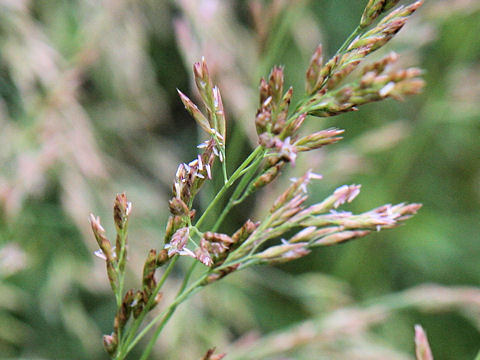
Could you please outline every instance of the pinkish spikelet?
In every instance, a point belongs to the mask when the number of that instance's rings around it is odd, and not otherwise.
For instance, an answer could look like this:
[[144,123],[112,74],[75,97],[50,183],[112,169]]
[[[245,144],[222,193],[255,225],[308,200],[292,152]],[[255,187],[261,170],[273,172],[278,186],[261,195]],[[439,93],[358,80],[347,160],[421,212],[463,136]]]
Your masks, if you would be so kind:
[[276,264],[286,262],[297,259],[306,255],[311,252],[305,247],[309,244],[305,243],[298,243],[294,244],[286,243],[284,244],[270,247],[255,256],[265,262],[272,264]]
[[179,90],[177,88],[177,91],[183,104],[184,104],[185,108],[195,120],[200,127],[209,134],[210,125],[209,122],[206,117],[205,117],[194,103],[184,94]]
[[323,83],[323,79],[320,74],[320,70],[323,64],[322,47],[320,44],[316,49],[310,60],[310,64],[306,72],[306,93],[310,94],[314,93],[319,87]]
[[372,231],[366,230],[357,230],[353,231],[346,231],[340,232],[325,236],[325,237],[321,238],[313,243],[312,246],[325,246],[337,244],[343,242],[368,235]]
[[188,227],[184,227],[179,229],[173,234],[173,235],[169,244],[168,249],[168,254],[169,256],[173,256],[173,255],[181,252],[185,247],[188,241],[189,233],[189,229]]
[[213,261],[208,251],[205,247],[200,247],[195,250],[195,257],[206,266],[210,267],[213,265]]
[[321,175],[313,173],[310,169],[303,176],[298,179],[292,179],[293,183],[277,198],[270,210],[271,213],[275,212],[278,209],[283,206],[296,196],[302,193],[306,193],[308,183],[313,179],[321,179]]
[[310,226],[305,228],[293,236],[289,241],[291,243],[301,242],[308,241],[310,240],[312,235],[315,231],[317,228],[314,226]]
[[433,360],[433,356],[430,348],[426,334],[422,327],[419,325],[415,325],[415,338],[416,352],[416,356],[417,360]]

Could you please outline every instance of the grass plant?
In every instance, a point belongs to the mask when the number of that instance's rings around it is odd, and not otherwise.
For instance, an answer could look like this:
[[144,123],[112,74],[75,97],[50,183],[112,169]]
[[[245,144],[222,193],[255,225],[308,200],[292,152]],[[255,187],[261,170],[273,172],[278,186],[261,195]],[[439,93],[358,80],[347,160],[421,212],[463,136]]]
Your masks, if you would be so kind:
[[[396,227],[416,213],[422,205],[413,203],[387,204],[359,214],[336,210],[345,203],[353,201],[360,191],[360,185],[342,185],[322,201],[307,205],[309,182],[323,178],[310,170],[293,181],[277,198],[261,221],[246,219],[244,225],[231,234],[218,232],[233,208],[275,180],[287,165],[294,166],[298,155],[341,141],[343,130],[332,127],[304,135],[301,131],[304,122],[358,110],[361,105],[390,98],[400,100],[420,92],[424,85],[418,68],[398,69],[392,67],[399,58],[394,52],[373,63],[360,66],[366,57],[387,44],[401,29],[410,17],[423,3],[418,1],[406,6],[395,7],[399,1],[370,0],[364,10],[358,26],[333,56],[324,63],[322,46],[317,47],[306,70],[305,93],[295,106],[291,106],[293,87],[286,89],[283,68],[275,65],[267,78],[261,78],[259,89],[259,104],[255,119],[258,145],[235,170],[229,174],[227,120],[220,90],[212,81],[205,58],[193,65],[195,83],[202,103],[200,108],[182,92],[178,92],[183,105],[207,136],[207,140],[197,147],[202,151],[192,162],[180,164],[175,175],[172,198],[169,202],[170,216],[166,227],[163,247],[149,251],[143,267],[142,284],[136,289],[124,290],[124,283],[127,255],[127,229],[132,206],[124,194],[117,195],[114,206],[114,221],[117,232],[115,246],[107,239],[99,218],[91,215],[90,222],[100,249],[97,255],[105,260],[108,278],[117,303],[113,332],[104,336],[104,347],[113,359],[124,359],[148,332],[153,333],[140,358],[148,360],[155,343],[178,306],[198,291],[230,274],[251,266],[279,264],[302,258],[317,247],[333,245],[365,236],[372,232]],[[161,290],[177,261],[182,257],[194,259],[174,299],[165,304]],[[201,214],[193,208],[195,197],[202,187],[216,176],[222,177],[221,186]],[[419,325],[416,329],[417,359],[432,359],[424,331]],[[221,200],[224,206],[214,224],[207,227],[205,223]],[[210,349],[202,359],[221,359]],[[158,306],[163,309],[150,318],[146,315]],[[158,268],[164,269],[158,279],[156,273]],[[204,269],[198,272],[199,263]]]

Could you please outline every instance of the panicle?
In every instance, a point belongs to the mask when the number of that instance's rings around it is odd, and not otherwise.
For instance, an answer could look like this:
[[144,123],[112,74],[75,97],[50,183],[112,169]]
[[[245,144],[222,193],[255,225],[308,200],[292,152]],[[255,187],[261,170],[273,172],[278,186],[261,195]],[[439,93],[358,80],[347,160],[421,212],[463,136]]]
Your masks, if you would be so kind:
[[264,105],[264,107],[268,106],[268,103],[272,101],[270,86],[264,78],[261,78],[259,86],[259,93],[260,97],[259,100],[260,106]]
[[186,224],[185,220],[182,216],[176,215],[174,216],[170,216],[166,226],[166,230],[164,240],[165,243],[168,243],[175,232],[176,231],[180,228]]
[[[241,268],[260,263],[277,264],[307,256],[313,247],[332,245],[365,236],[371,232],[398,226],[417,212],[421,204],[388,204],[360,214],[334,210],[353,199],[360,193],[360,185],[345,185],[338,188],[323,201],[307,207],[307,186],[311,180],[322,177],[309,171],[291,184],[275,201],[265,219],[258,223],[248,220],[232,235],[208,231],[202,233],[192,222],[196,213],[192,206],[196,195],[206,180],[212,178],[211,169],[216,157],[225,162],[226,123],[225,111],[219,88],[213,83],[205,59],[193,65],[195,82],[203,105],[202,110],[183,93],[177,90],[183,105],[201,128],[209,135],[209,139],[198,147],[204,151],[190,162],[178,165],[173,185],[173,196],[169,201],[170,217],[167,224],[163,250],[149,250],[143,268],[141,291],[128,290],[123,297],[116,293],[117,311],[114,322],[114,333],[103,337],[105,349],[112,355],[116,352],[122,330],[132,316],[137,320],[161,301],[162,294],[157,292],[156,270],[176,255],[190,256],[211,268],[201,286],[214,282]],[[386,44],[405,24],[408,18],[423,2],[418,1],[408,6],[400,6],[371,26],[380,16],[396,6],[399,0],[369,0],[354,36],[330,59],[324,64],[321,45],[315,50],[305,75],[307,96],[288,117],[293,94],[291,87],[286,90],[283,67],[274,66],[267,79],[261,79],[259,86],[259,106],[256,113],[255,123],[263,158],[255,158],[244,171],[245,187],[239,186],[240,196],[226,206],[234,205],[252,192],[272,182],[280,173],[287,162],[294,165],[298,153],[314,150],[342,139],[343,130],[332,128],[300,136],[298,131],[308,115],[326,117],[357,110],[359,105],[389,98],[400,99],[419,92],[425,83],[420,78],[421,70],[416,68],[390,70],[399,57],[394,52],[360,70],[358,79],[347,83],[348,77],[369,54]],[[116,197],[113,211],[117,235],[115,248],[108,239],[98,217],[90,216],[90,223],[100,249],[100,255],[105,261],[112,290],[122,289],[126,258],[127,228],[131,205],[123,192]],[[418,360],[433,360],[426,336],[421,327],[415,326],[415,335]],[[225,354],[216,355],[210,348],[202,360],[220,360]],[[251,5],[256,15],[262,10],[261,5]],[[189,241],[195,244],[194,252],[187,247]],[[223,165],[225,183],[230,185]]]
[[285,94],[279,103],[276,112],[276,120],[272,128],[273,133],[278,135],[284,131],[288,114],[289,108],[293,94],[293,89],[294,88],[290,87]]
[[119,271],[122,272],[124,271],[126,265],[127,255],[127,242],[128,238],[127,233],[128,222],[129,216],[131,212],[132,206],[131,202],[128,201],[125,193],[117,194],[114,204],[113,211],[113,216],[117,234],[116,239],[116,249],[118,264]]
[[133,315],[136,320],[140,315],[144,308],[145,303],[145,299],[144,292],[137,290],[134,295],[134,298],[131,304],[131,305],[133,309]]
[[297,214],[303,209],[303,203],[307,200],[307,196],[302,194],[298,194],[292,198],[272,213],[270,220],[270,224],[273,228],[281,225],[284,223],[292,221],[292,218]]
[[212,242],[215,242],[227,244],[231,244],[235,241],[229,236],[225,234],[221,233],[217,233],[208,231],[209,232],[205,232],[203,236],[205,240]]
[[[190,204],[198,191],[205,181],[206,179],[210,178],[210,170],[216,157],[219,152],[215,153],[215,141],[211,139],[207,141],[207,142],[203,152],[199,157],[188,164],[180,164],[176,173],[173,188],[173,195],[185,204]],[[183,208],[183,204],[175,204],[174,209],[179,206]],[[172,214],[176,214],[173,211]]]
[[[286,162],[290,162],[294,167],[297,155],[297,151],[298,151],[294,144],[291,143],[291,139],[292,138],[288,137],[283,141],[282,141],[277,138],[275,140],[275,149],[277,150],[278,154],[278,158]],[[273,165],[277,164],[280,160],[275,159],[274,163]]]

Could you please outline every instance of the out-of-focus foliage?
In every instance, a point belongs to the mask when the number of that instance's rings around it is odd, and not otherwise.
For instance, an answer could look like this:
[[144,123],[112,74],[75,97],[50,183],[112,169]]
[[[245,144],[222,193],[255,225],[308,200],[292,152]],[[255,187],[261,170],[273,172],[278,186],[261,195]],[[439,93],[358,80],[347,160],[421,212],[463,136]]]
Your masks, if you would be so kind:
[[[365,3],[346,0],[312,2],[304,0],[286,1],[158,0],[132,1],[0,0],[0,357],[105,359],[100,336],[110,330],[114,308],[102,262],[93,257],[95,244],[86,219],[90,210],[108,220],[115,192],[126,191],[134,204],[130,234],[130,280],[138,281],[147,247],[159,247],[168,211],[171,182],[178,162],[190,160],[201,139],[176,94],[176,88],[189,91],[191,63],[204,55],[222,92],[228,117],[230,144],[226,156],[240,161],[253,142],[257,80],[275,64],[284,64],[287,80],[299,95],[303,87],[304,70],[319,41],[331,56],[356,25]],[[321,249],[303,260],[275,269],[261,267],[228,278],[197,296],[179,310],[157,346],[157,358],[197,359],[212,345],[242,359],[242,350],[260,348],[262,342],[293,343],[291,356],[297,359],[412,359],[414,323],[421,323],[427,331],[432,350],[441,359],[473,359],[480,343],[480,302],[477,288],[480,283],[478,259],[480,252],[480,61],[480,7],[477,1],[428,1],[386,49],[398,51],[402,62],[424,68],[427,86],[423,94],[400,103],[391,101],[370,105],[320,124],[313,119],[307,124],[312,130],[334,126],[346,129],[345,140],[312,156],[300,158],[294,171],[311,168],[325,176],[314,189],[319,198],[343,183],[361,183],[363,191],[352,207],[359,212],[387,202],[415,201],[425,204],[421,212],[404,227],[337,247]],[[236,228],[252,207],[257,214],[288,181],[290,169],[276,185],[233,215],[230,228]],[[406,293],[401,291],[428,282],[471,289],[424,287]],[[295,335],[316,346],[304,346],[292,340]],[[164,296],[177,291],[173,280]],[[409,294],[417,299],[394,305]],[[386,310],[373,306],[384,301],[391,307]],[[211,187],[202,198],[205,203],[214,191]],[[323,334],[332,341],[313,341]],[[282,354],[262,354],[270,360]]]

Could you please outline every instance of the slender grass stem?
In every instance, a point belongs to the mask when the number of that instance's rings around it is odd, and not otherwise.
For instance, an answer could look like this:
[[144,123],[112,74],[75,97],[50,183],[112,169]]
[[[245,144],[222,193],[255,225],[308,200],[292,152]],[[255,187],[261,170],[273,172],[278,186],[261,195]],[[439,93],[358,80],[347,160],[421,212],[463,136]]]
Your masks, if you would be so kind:
[[226,153],[223,147],[221,150],[223,158],[222,165],[222,171],[224,179],[224,183],[227,184],[228,182],[228,178],[226,164],[227,163],[226,158]]
[[146,325],[130,343],[126,349],[126,353],[130,352],[133,348],[148,332],[152,327],[160,321],[159,326],[163,328],[171,315],[167,317],[168,313],[175,311],[176,307],[183,302],[190,296],[203,287],[207,278],[211,271],[208,271],[203,275],[194,283],[190,287],[179,294],[177,296],[173,302],[167,308],[152,319],[150,323]]
[[362,32],[363,28],[362,28],[359,26],[358,25],[355,29],[344,42],[341,46],[337,51],[335,55],[341,54],[341,53],[345,51],[353,40]]
[[[123,298],[123,293],[125,277],[125,260],[126,248],[128,229],[128,223],[126,223],[124,228],[118,231],[117,235],[119,238],[117,243],[121,245],[118,257],[118,260],[115,266],[115,270],[117,274],[118,282],[117,286],[114,292],[116,300],[117,308],[117,314],[122,306]],[[118,335],[119,343],[118,347],[122,345],[121,338],[122,340],[122,329],[118,327],[117,337]]]
[[263,150],[262,146],[258,146],[247,158],[237,169],[232,175],[228,181],[224,184],[210,204],[199,219],[195,225],[199,230],[200,227],[207,218],[210,213],[215,206],[220,200],[233,183],[241,176],[243,175],[243,170],[253,161],[262,154]]
[[211,230],[216,232],[226,216],[233,207],[237,205],[241,202],[240,199],[243,201],[246,197],[242,196],[239,200],[239,197],[242,193],[249,185],[262,160],[263,160],[263,156],[257,158],[246,170],[246,174],[241,180],[227,204],[222,211],[220,215]]
[[122,304],[122,295],[124,286],[125,274],[125,260],[126,248],[128,229],[128,223],[126,223],[124,228],[116,235],[120,237],[120,241],[121,247],[118,259],[118,266],[117,268],[118,278],[117,299],[117,305],[119,308]]

